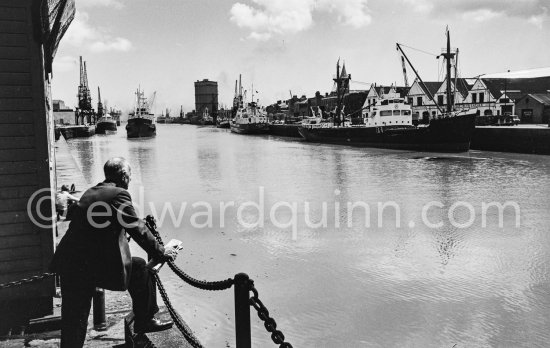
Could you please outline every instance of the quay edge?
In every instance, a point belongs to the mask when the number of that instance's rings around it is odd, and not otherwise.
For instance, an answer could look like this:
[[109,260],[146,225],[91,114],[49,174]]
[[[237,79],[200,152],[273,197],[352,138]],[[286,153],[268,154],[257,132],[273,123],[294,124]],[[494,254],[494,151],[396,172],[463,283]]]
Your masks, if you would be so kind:
[[270,124],[269,127],[269,133],[267,134],[273,135],[290,137],[301,138],[301,136],[298,130],[298,129],[300,125],[298,124]]
[[478,150],[535,154],[550,155],[550,127],[543,125],[531,125],[529,126],[476,126],[471,144],[471,149]]

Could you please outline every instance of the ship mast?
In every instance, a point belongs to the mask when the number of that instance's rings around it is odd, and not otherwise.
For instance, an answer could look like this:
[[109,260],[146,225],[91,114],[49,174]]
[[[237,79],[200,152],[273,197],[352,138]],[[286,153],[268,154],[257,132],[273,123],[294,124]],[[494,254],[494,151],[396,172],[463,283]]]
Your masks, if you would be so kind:
[[446,111],[447,113],[451,113],[453,105],[452,106],[451,89],[451,59],[453,59],[456,54],[451,52],[450,41],[450,33],[447,26],[446,34],[447,39],[446,53],[440,54],[445,58],[446,62],[446,92],[447,96]]
[[251,94],[251,98],[252,102],[251,104],[253,112],[253,115],[256,115],[256,109],[257,105],[254,98],[254,86],[252,82],[251,87],[252,89]]
[[337,100],[336,115],[335,113],[333,122],[335,126],[340,126],[340,107],[341,109],[340,100],[340,92],[341,88],[340,71],[339,60],[338,58],[336,69],[336,80],[335,78],[337,93]]
[[243,101],[242,85],[241,78],[241,74],[239,74],[239,107],[243,107],[244,106]]

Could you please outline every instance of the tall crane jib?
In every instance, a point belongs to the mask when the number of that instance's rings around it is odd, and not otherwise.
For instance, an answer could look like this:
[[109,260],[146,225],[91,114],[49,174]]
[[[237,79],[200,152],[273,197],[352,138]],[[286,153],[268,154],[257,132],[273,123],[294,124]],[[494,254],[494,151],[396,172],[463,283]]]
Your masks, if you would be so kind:
[[404,80],[405,87],[409,87],[409,85],[407,76],[406,67],[405,59],[402,54],[401,57],[400,55],[401,59],[403,72]]
[[96,120],[96,115],[94,110],[92,106],[92,102],[91,95],[88,84],[87,70],[85,60],[84,62],[81,55],[80,58],[80,84],[78,87],[78,107],[75,113],[75,124],[82,124],[86,123],[91,124],[95,124]]

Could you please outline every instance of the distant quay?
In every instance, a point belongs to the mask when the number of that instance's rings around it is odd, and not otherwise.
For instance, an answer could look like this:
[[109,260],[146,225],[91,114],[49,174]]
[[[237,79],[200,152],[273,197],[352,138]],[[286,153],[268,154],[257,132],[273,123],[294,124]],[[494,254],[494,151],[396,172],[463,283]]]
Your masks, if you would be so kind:
[[471,149],[478,150],[522,153],[550,155],[550,128],[546,125],[521,125],[519,126],[476,126],[471,145]]
[[82,137],[89,137],[95,135],[95,126],[91,125],[74,125],[72,126],[63,126],[55,128],[55,139],[58,140],[62,134],[65,139],[67,139]]
[[270,124],[269,126],[269,130],[268,134],[273,135],[291,137],[301,138],[301,136],[299,132],[298,133],[298,128],[301,124]]

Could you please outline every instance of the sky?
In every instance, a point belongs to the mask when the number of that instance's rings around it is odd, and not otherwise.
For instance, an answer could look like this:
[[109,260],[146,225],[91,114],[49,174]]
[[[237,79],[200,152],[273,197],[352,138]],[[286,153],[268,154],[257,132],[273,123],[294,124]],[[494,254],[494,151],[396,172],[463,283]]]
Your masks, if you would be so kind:
[[[396,41],[405,45],[405,51],[424,81],[442,81],[442,61],[435,58],[445,45],[445,27],[449,27],[452,47],[459,47],[459,76],[464,77],[550,67],[550,0],[220,0],[76,0],[77,15],[60,44],[53,65],[52,96],[73,108],[77,103],[76,93],[79,82],[79,55],[86,61],[93,105],[97,105],[97,87],[101,88],[102,99],[110,106],[129,111],[133,106],[135,90],[140,86],[148,97],[156,92],[154,112],[159,114],[168,107],[173,114],[194,109],[194,81],[205,79],[218,81],[219,102],[228,106],[232,103],[235,81],[241,73],[244,88],[250,91],[253,85],[261,104],[266,105],[288,98],[289,94],[312,97],[316,91],[331,92],[337,61],[343,62],[352,78],[351,89],[367,89],[370,83],[404,85],[401,61],[395,47]],[[407,67],[408,81],[412,83],[415,74]]]

